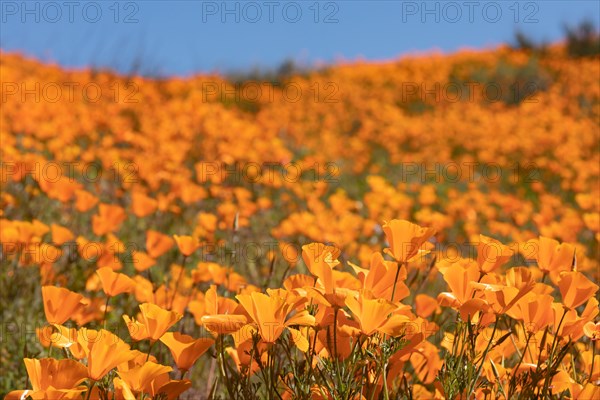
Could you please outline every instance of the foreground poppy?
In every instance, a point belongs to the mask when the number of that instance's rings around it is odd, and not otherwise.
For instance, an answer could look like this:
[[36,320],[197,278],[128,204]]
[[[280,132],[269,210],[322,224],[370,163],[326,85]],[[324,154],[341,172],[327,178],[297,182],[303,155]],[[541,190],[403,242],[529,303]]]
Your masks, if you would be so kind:
[[162,365],[151,361],[148,361],[143,364],[127,370],[118,372],[119,376],[127,386],[134,394],[145,393],[154,395],[154,388],[158,389],[155,380],[160,379],[164,379],[165,374],[173,370],[171,367]]
[[168,347],[178,368],[183,371],[188,371],[200,356],[206,352],[214,343],[214,340],[205,338],[195,339],[190,336],[179,333],[166,332],[161,338],[160,341]]
[[368,299],[364,295],[360,295],[356,298],[349,296],[346,300],[346,304],[359,323],[361,331],[364,335],[370,336],[377,332],[393,336],[397,336],[401,335],[410,319],[404,315],[394,315],[393,312],[398,310],[398,306],[384,299]]
[[118,365],[131,359],[136,357],[136,353],[130,350],[130,346],[123,342],[120,338],[109,331],[102,329],[98,331],[84,328],[81,328],[78,335],[78,341],[86,354],[88,375],[92,380],[97,381],[103,378],[109,372]]
[[315,318],[305,310],[296,311],[292,316],[294,309],[294,304],[288,302],[275,291],[270,291],[269,295],[261,293],[254,292],[250,294],[236,296],[236,297],[257,326],[261,337],[265,343],[272,343],[276,341],[286,328],[289,330],[296,345],[303,351],[308,351],[308,341],[300,332],[290,327],[295,325],[306,326],[310,326],[315,324]]
[[72,400],[81,398],[81,394],[88,389],[84,386],[79,386],[88,376],[86,367],[82,364],[74,360],[66,359],[59,360],[51,358],[37,359],[24,358],[24,361],[33,390],[25,390],[13,391],[4,398],[9,400],[24,399],[30,396],[34,399]]

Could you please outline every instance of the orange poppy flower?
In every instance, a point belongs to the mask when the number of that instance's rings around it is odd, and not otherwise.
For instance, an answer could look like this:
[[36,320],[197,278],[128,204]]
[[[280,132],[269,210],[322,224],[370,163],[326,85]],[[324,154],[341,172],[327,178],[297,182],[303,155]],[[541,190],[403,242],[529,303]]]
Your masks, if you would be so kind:
[[544,294],[545,295],[536,295],[532,293],[520,299],[507,313],[512,318],[523,321],[523,322],[528,333],[532,334],[540,331],[546,328],[549,324],[553,323],[553,316],[552,305],[554,300],[552,296]]
[[88,192],[84,190],[76,190],[75,195],[76,198],[75,203],[75,208],[80,212],[85,212],[89,210],[95,206],[98,202],[98,198]]
[[51,324],[56,324],[61,325],[86,306],[86,302],[84,302],[84,298],[81,294],[73,292],[65,288],[50,286],[42,286],[42,294],[45,314],[47,321]]
[[418,254],[419,251],[423,245],[436,231],[432,228],[428,228],[420,226],[405,220],[398,220],[394,219],[386,223],[382,226],[389,244],[391,248],[383,250],[388,254],[394,258],[398,263],[405,263]]
[[[403,281],[407,276],[406,266],[400,266],[395,262],[386,261],[378,251],[371,254],[370,269],[364,269],[349,263],[357,274],[363,289],[370,291],[374,297],[388,299],[394,302],[400,301],[409,295],[410,291]],[[391,299],[392,293],[394,286],[394,280],[398,277],[393,299]],[[397,274],[399,268],[401,268],[401,272]]]
[[102,203],[99,207],[99,213],[92,216],[92,226],[94,234],[100,236],[118,230],[121,224],[126,218],[125,210],[120,206]]
[[176,242],[180,252],[186,257],[192,254],[200,247],[200,243],[198,239],[194,237],[190,236],[182,236],[174,235],[175,242]]
[[128,385],[120,377],[115,377],[113,380],[113,385],[115,389],[115,400],[136,400],[136,396]]
[[573,398],[575,399],[590,400],[594,400],[600,398],[600,387],[599,385],[589,382],[582,387],[575,387],[573,391]]
[[419,317],[426,318],[435,312],[439,312],[439,307],[438,303],[435,298],[425,294],[418,294],[415,298],[415,312]]
[[513,251],[497,240],[480,234],[480,241],[477,247],[477,264],[478,262],[480,272],[484,273],[488,273],[497,269],[503,265],[508,260],[512,257]]
[[188,371],[200,356],[206,352],[213,344],[214,340],[206,338],[195,339],[190,336],[179,333],[166,332],[161,338],[160,341],[168,347],[178,368],[183,371]]
[[286,302],[286,299],[280,296],[278,292],[268,290],[269,295],[256,292],[249,294],[243,294],[235,296],[255,323],[263,340],[268,343],[272,343],[276,341],[286,328],[288,328],[296,345],[303,351],[308,351],[308,341],[298,330],[289,327],[294,325],[311,326],[315,324],[315,318],[309,314],[306,310],[299,311],[292,315],[294,308],[294,304]]
[[[141,318],[137,321],[126,316],[124,318],[131,334],[132,332],[138,332],[138,336],[143,339],[148,338],[153,342],[158,341],[165,332],[182,318],[182,315],[174,311],[169,311],[151,303],[144,303],[139,306],[141,312],[140,314]],[[137,338],[132,336],[135,340],[142,340]]]
[[122,293],[130,293],[134,291],[135,287],[135,281],[126,275],[121,273],[114,272],[111,267],[105,267],[99,269],[96,271],[100,278],[104,292],[107,296],[112,297]]
[[192,386],[192,382],[189,380],[169,380],[167,374],[157,377],[153,382],[152,389],[150,393],[153,396],[161,395],[167,400],[174,400],[178,399],[181,394]]
[[82,326],[92,321],[99,320],[103,318],[105,307],[105,300],[99,297],[95,297],[92,299],[87,299],[81,300],[87,304],[84,308],[78,309],[72,316],[71,318],[77,325]]
[[123,317],[131,338],[135,341],[139,341],[151,338],[145,325],[139,321],[124,314]]
[[151,257],[146,253],[142,251],[133,251],[131,259],[134,267],[137,272],[142,272],[148,269],[156,264],[156,260]]
[[156,210],[157,206],[157,201],[154,199],[145,195],[145,194],[138,192],[133,192],[131,196],[132,198],[132,208],[133,212],[136,216],[141,218],[151,214]]
[[68,229],[59,225],[55,224],[51,224],[52,242],[55,244],[60,246],[66,242],[72,241],[75,237],[72,232]]
[[564,306],[569,309],[573,309],[584,303],[595,294],[599,287],[587,278],[581,272],[575,271],[570,272],[564,272],[560,274],[560,279],[558,283]]
[[473,283],[477,282],[480,276],[479,267],[477,263],[470,260],[460,259],[463,261],[455,263],[441,271],[445,281],[452,292],[443,292],[438,295],[438,301],[441,306],[448,306],[457,309],[460,313],[463,320],[467,320],[468,316],[484,309],[487,304],[483,299],[473,297],[474,290]]
[[5,398],[8,399],[24,399],[30,396],[34,399],[68,400],[81,398],[81,394],[88,389],[84,386],[79,386],[87,377],[87,371],[84,365],[74,360],[68,359],[57,360],[52,358],[36,359],[25,358],[24,361],[33,390],[20,390],[9,393]]
[[394,311],[398,310],[398,306],[385,299],[370,299],[361,294],[356,298],[350,296],[346,298],[346,304],[359,323],[361,332],[369,337],[376,332],[379,332],[393,336],[398,336],[403,333],[406,323],[410,321],[408,317],[404,315],[392,315]]
[[340,249],[333,246],[329,246],[321,243],[311,243],[306,245],[302,246],[302,257],[305,264],[311,273],[316,276],[322,275],[321,269],[326,265],[330,270],[339,264],[338,258],[340,254]]
[[238,331],[247,323],[247,319],[244,315],[228,314],[218,314],[214,315],[205,315],[201,317],[201,322],[208,331],[217,334],[230,334]]
[[132,392],[136,394],[142,393],[151,394],[155,385],[155,379],[163,376],[173,370],[171,367],[155,363],[156,362],[148,361],[143,364],[124,371],[119,370],[118,374]]
[[583,328],[585,335],[593,340],[593,341],[600,340],[600,322],[595,323],[591,321],[590,321],[585,324]]
[[[219,321],[226,323],[230,322],[233,324],[230,328],[221,327],[228,330],[233,329],[237,330],[235,326],[241,327],[246,321],[245,316],[239,315],[242,308],[235,300],[218,295],[216,285],[211,285],[204,295],[202,299],[194,300],[189,303],[188,307],[189,311],[193,314],[196,321],[200,326],[204,324],[207,328],[210,326],[217,328]],[[220,315],[226,315],[224,318],[212,318]],[[209,321],[213,322],[209,325],[205,325]],[[203,319],[204,316],[210,316],[211,318],[207,318]],[[230,318],[226,316],[235,316],[235,318]],[[213,326],[212,323],[218,323]],[[239,317],[243,317],[243,321]]]
[[302,256],[305,263],[312,274],[318,278],[316,288],[311,288],[311,295],[316,296],[318,301],[328,306],[343,307],[346,296],[354,290],[359,288],[359,282],[351,275],[345,272],[337,271],[333,269],[339,262],[337,259],[340,253],[339,249],[319,243],[312,243],[302,247]]
[[130,346],[118,337],[109,331],[102,329],[98,331],[85,328],[81,328],[78,333],[78,343],[82,346],[87,358],[87,362],[88,376],[95,381],[102,379],[107,373],[120,364],[136,357],[136,352],[130,350]]
[[482,291],[484,297],[494,313],[499,314],[503,314],[517,303],[523,296],[531,291],[535,285],[535,281],[532,278],[529,269],[522,267],[517,267],[510,270],[506,273],[507,280],[507,284],[495,283],[495,280],[488,275],[482,277],[482,282],[472,282],[470,287]]
[[148,229],[146,239],[146,250],[150,257],[155,259],[159,257],[167,251],[173,246],[174,242],[172,238],[159,232]]
[[556,240],[542,236],[537,239],[531,240],[524,245],[523,252],[527,258],[535,258],[539,269],[546,273],[556,273],[571,270],[575,253],[575,248],[572,244],[566,243],[560,243]]
[[74,347],[79,347],[77,339],[78,336],[76,328],[68,328],[64,326],[55,324],[56,325],[48,325],[41,328],[36,328],[36,333],[41,343],[44,347],[48,347],[51,345],[58,348],[67,348],[71,350]]

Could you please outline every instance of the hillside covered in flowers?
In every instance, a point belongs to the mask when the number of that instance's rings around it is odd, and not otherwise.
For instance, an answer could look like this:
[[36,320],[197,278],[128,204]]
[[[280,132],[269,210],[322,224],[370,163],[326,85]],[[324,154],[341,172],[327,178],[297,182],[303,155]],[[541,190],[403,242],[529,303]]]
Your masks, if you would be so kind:
[[103,70],[69,70],[14,54],[0,54],[1,104],[0,266],[2,321],[0,393],[8,399],[205,399],[297,398],[302,399],[591,399],[600,397],[600,329],[598,301],[600,220],[600,64],[597,56],[572,58],[560,44],[542,54],[509,48],[414,55],[387,62],[351,62],[261,79],[204,75],[164,78],[126,76]]

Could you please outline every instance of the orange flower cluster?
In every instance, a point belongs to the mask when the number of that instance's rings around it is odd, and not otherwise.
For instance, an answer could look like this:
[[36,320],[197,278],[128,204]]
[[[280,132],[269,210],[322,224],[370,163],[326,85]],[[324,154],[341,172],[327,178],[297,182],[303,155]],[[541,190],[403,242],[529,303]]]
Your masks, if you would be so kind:
[[[250,284],[238,289],[234,299],[222,293],[232,293],[219,277],[220,269],[204,272],[202,263],[189,274],[180,266],[176,285],[154,289],[150,282],[150,301],[140,304],[138,316],[122,315],[132,343],[146,342],[146,353],[133,348],[118,336],[105,329],[93,330],[80,320],[92,303],[80,294],[58,286],[42,286],[44,312],[48,326],[36,332],[43,347],[63,349],[65,358],[24,359],[32,388],[10,392],[6,398],[75,399],[81,397],[104,399],[109,392],[122,399],[151,398],[173,399],[191,387],[192,381],[183,378],[214,344],[221,376],[216,381],[231,398],[245,397],[243,383],[256,379],[263,380],[266,395],[293,398],[302,396],[336,398],[351,394],[353,398],[367,398],[405,391],[438,398],[502,396],[525,391],[527,383],[536,397],[568,393],[574,398],[591,398],[600,392],[594,384],[600,377],[594,368],[596,343],[599,336],[597,285],[576,269],[573,256],[562,256],[573,247],[542,237],[536,240],[535,267],[505,267],[513,251],[496,240],[481,235],[476,258],[456,257],[432,260],[431,240],[436,231],[402,220],[392,220],[382,225],[389,247],[383,251],[392,259],[387,261],[381,252],[373,252],[369,266],[350,265],[354,273],[341,270],[340,249],[315,242],[302,247],[302,257],[309,273],[291,275],[282,282],[283,288],[262,290]],[[106,266],[96,271],[107,300],[103,318],[106,325],[109,298],[132,292],[138,301],[144,301],[143,284]],[[427,277],[411,291],[407,284],[409,268],[421,265],[424,259],[430,262],[429,268],[440,272],[449,291],[440,293],[436,299],[421,291]],[[191,237],[175,237],[184,260],[198,250]],[[197,338],[181,332],[185,327],[182,312],[187,314],[205,336]],[[152,351],[159,340],[171,352],[171,358],[160,363]],[[465,368],[475,375],[457,387],[451,374],[463,374]],[[433,342],[439,334],[446,355],[444,361]],[[450,316],[456,311],[452,330],[439,317]],[[309,372],[297,370],[300,358],[310,365]],[[179,381],[168,375],[175,367],[180,374]],[[195,290],[202,283],[212,285],[204,292]],[[64,326],[68,320],[76,321],[78,328]],[[547,277],[556,282],[554,286],[544,283]],[[180,323],[180,332],[169,330]],[[347,367],[353,373],[339,375]],[[286,374],[286,362],[293,373]],[[164,297],[156,296],[161,288]]]
[[[600,114],[599,59],[569,59],[562,46],[552,46],[539,60],[509,48],[410,57],[388,63],[353,63],[286,78],[266,96],[232,101],[228,96],[240,87],[218,76],[160,79],[121,76],[105,71],[70,71],[12,54],[0,54],[3,87],[0,207],[3,322],[9,335],[0,357],[8,373],[0,377],[0,394],[9,399],[90,399],[161,400],[181,398],[276,399],[473,398],[477,399],[592,398],[600,397],[600,325],[599,319],[600,159],[597,119]],[[479,91],[459,98],[447,89],[485,75],[501,87],[513,87],[510,72],[537,69],[540,89],[517,104],[492,101]],[[302,94],[296,102],[286,101],[285,84],[293,84]],[[92,98],[85,87],[94,87],[103,95]],[[48,94],[57,87],[62,90],[57,101]],[[11,336],[23,327],[23,337]]]

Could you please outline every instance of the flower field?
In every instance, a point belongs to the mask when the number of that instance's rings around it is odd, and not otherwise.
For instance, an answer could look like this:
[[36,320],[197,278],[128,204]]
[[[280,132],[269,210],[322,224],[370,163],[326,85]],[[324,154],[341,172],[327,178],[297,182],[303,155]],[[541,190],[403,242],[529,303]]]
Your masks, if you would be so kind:
[[598,56],[574,58],[558,43],[542,54],[504,47],[487,50],[419,54],[384,62],[351,62],[266,77],[227,77],[215,75],[162,78],[121,75],[105,70],[70,70],[10,53],[0,53],[2,81],[0,227],[1,302],[0,395],[7,399],[160,400],[177,399],[600,399],[599,241],[600,237],[600,65]]

